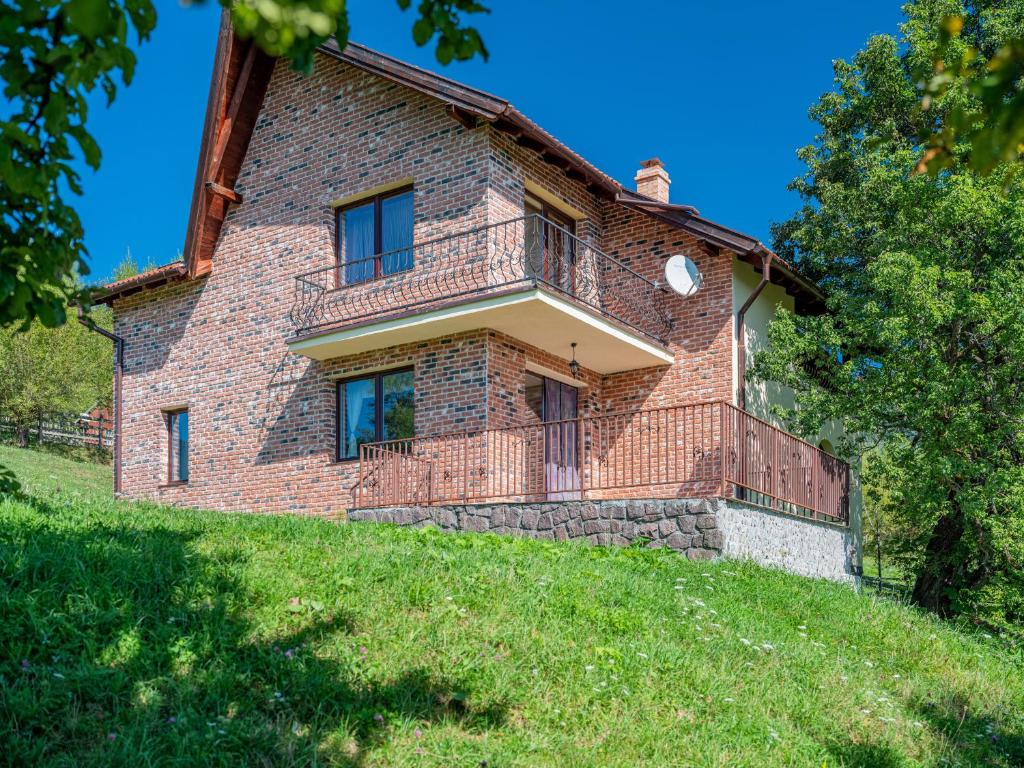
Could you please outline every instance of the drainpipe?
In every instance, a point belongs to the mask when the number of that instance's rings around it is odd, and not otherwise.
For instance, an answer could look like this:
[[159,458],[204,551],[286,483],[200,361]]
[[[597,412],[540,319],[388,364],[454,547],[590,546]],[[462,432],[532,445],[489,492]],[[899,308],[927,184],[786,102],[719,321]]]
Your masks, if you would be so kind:
[[121,488],[122,391],[122,378],[124,355],[124,339],[117,335],[98,326],[87,314],[83,306],[78,304],[78,321],[87,328],[107,338],[113,342],[115,355],[114,366],[114,437],[113,460],[114,468],[113,477],[114,495],[120,494]]
[[739,384],[739,407],[745,411],[747,406],[746,387],[746,344],[745,317],[746,313],[759,296],[770,280],[770,270],[773,253],[762,247],[762,275],[759,283],[737,313],[737,342],[738,358],[737,365]]

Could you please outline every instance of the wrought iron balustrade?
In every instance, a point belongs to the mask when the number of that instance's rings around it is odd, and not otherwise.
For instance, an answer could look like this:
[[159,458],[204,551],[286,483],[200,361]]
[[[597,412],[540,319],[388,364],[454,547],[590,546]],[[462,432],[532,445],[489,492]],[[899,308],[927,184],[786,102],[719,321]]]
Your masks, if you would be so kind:
[[458,300],[534,285],[559,293],[656,340],[664,342],[671,328],[665,289],[552,221],[535,214],[414,244],[409,247],[316,270],[297,276],[291,318],[298,335],[403,312],[424,311]]

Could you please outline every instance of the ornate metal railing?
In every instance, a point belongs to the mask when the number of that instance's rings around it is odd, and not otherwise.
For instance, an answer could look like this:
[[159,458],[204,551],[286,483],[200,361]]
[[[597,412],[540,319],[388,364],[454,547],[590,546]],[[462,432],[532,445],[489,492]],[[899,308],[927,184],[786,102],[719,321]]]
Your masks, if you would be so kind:
[[836,522],[848,520],[849,468],[845,462],[725,402],[713,402],[492,429],[360,445],[359,479],[352,490],[355,507],[374,507],[474,503],[486,501],[529,502],[545,500],[730,496],[785,512]]
[[369,319],[406,312],[421,312],[458,300],[531,285],[544,286],[662,342],[671,328],[664,288],[555,223],[537,214],[417,243],[413,246],[308,272],[297,277],[291,319],[298,335]]

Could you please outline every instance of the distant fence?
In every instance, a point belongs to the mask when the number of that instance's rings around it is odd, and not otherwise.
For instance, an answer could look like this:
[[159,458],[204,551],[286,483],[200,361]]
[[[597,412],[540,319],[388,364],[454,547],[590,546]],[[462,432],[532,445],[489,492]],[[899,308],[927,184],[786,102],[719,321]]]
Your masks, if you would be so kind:
[[906,600],[910,598],[913,588],[911,584],[890,578],[879,578],[875,576],[863,575],[862,580],[864,587],[871,589],[881,595],[889,595],[901,599]]
[[112,450],[114,443],[114,432],[112,420],[79,414],[47,414],[34,420],[20,421],[4,415],[0,415],[0,439],[6,442],[46,444],[69,446],[80,446],[105,451]]

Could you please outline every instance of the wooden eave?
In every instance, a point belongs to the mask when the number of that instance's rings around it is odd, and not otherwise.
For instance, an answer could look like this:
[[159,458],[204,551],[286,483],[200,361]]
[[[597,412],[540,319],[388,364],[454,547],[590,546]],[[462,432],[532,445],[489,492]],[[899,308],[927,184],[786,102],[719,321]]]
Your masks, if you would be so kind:
[[230,25],[229,14],[225,10],[222,15],[195,178],[184,251],[189,277],[194,278],[209,273],[216,244],[230,205],[239,204],[242,200],[234,188],[263,100],[275,60],[261,51],[250,41],[243,41],[235,35]]
[[125,297],[141,291],[154,288],[183,279],[187,276],[187,269],[185,263],[179,261],[157,267],[139,274],[113,282],[93,291],[92,298],[94,303],[111,305],[116,299]]

